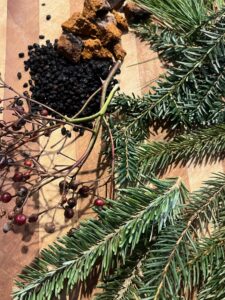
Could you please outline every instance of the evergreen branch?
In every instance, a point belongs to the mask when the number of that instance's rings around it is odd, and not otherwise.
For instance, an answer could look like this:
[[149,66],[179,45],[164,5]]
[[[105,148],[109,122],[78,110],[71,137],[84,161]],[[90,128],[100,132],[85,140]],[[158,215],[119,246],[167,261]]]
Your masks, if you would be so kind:
[[[206,280],[213,272],[214,268],[219,267],[224,260],[225,256],[224,250],[225,244],[225,227],[221,227],[214,231],[209,237],[205,237],[199,240],[198,243],[195,243],[195,250],[187,264],[190,273],[195,274],[201,274],[201,280]],[[197,285],[196,284],[197,279],[193,280],[193,285]]]
[[[182,61],[176,61],[176,64],[168,69],[168,74],[164,80],[158,81],[158,87],[155,88],[155,93],[146,95],[141,102],[142,111],[129,119],[129,124],[127,121],[126,131],[130,134],[135,135],[138,129],[146,128],[146,124],[165,121],[169,122],[172,130],[177,127],[186,128],[194,127],[197,125],[204,125],[206,122],[210,124],[224,122],[225,117],[224,110],[225,105],[223,99],[224,90],[223,63],[225,54],[224,43],[225,28],[224,27],[224,12],[219,20],[214,24],[201,31],[197,36],[196,41],[196,46],[185,47],[183,51],[183,57]],[[215,97],[210,97],[206,89],[206,84],[203,85],[205,78],[205,73],[209,74],[207,78],[207,90],[210,82],[210,88],[209,92],[216,88],[216,93]],[[219,85],[214,85],[216,83]]]
[[160,230],[165,226],[167,222],[174,222],[180,210],[180,205],[184,202],[188,192],[180,181],[171,180],[163,181],[153,180],[155,187],[154,189],[144,188],[132,188],[121,191],[121,198],[119,202],[109,201],[113,208],[108,208],[99,212],[99,220],[89,220],[82,224],[79,230],[76,231],[73,237],[65,237],[61,239],[47,250],[42,251],[40,258],[36,259],[33,265],[25,269],[25,274],[19,276],[24,282],[23,289],[19,283],[20,289],[14,292],[14,299],[20,300],[24,300],[28,299],[32,296],[34,300],[42,298],[51,299],[52,296],[58,296],[65,283],[65,279],[68,279],[67,284],[68,289],[72,288],[75,284],[86,279],[99,259],[101,259],[101,271],[103,276],[107,275],[114,263],[124,263],[127,255],[133,251],[138,243],[142,235],[153,226]]
[[[187,205],[187,210],[181,221],[177,222],[175,226],[167,227],[160,233],[158,240],[153,247],[150,258],[146,260],[143,270],[145,285],[145,287],[140,289],[140,295],[148,295],[148,299],[178,299],[178,296],[182,289],[189,291],[194,288],[192,275],[187,267],[190,260],[190,256],[196,251],[194,236],[200,234],[200,232],[197,233],[196,228],[197,223],[204,223],[215,219],[214,218],[212,213],[213,209],[218,211],[221,207],[224,208],[225,186],[225,174],[219,174],[212,180],[207,182],[205,186],[196,194],[192,194],[191,203]],[[180,274],[177,274],[177,270],[180,270]],[[203,263],[203,271],[205,267]]]
[[211,162],[224,159],[225,147],[225,124],[221,125],[217,125],[204,129],[192,132],[193,133],[178,136],[173,140],[169,142],[164,141],[158,142],[147,143],[140,146],[137,152],[140,160],[140,163],[143,167],[143,174],[154,173],[164,173],[173,164],[177,164],[186,165],[188,162],[197,164],[205,161]]
[[160,20],[160,22],[164,23],[166,27],[168,27],[178,32],[188,32],[190,29],[200,25],[207,17],[208,8],[204,5],[204,1],[200,0],[201,1],[189,0],[169,0],[171,1],[163,0],[150,0],[152,1],[144,0],[135,0],[135,2],[142,6]]
[[140,249],[136,249],[134,255],[126,260],[125,266],[120,268],[120,269],[115,271],[115,274],[107,277],[104,281],[99,287],[104,290],[102,292],[96,295],[95,300],[107,300],[111,299],[114,300],[137,299],[141,299],[138,294],[138,289],[142,284],[142,279],[143,275],[142,270],[142,265],[147,256],[149,251],[148,247],[143,247],[143,240],[140,244]]
[[198,299],[201,300],[206,300],[221,299],[225,299],[224,279],[225,275],[225,266],[224,262],[221,262],[220,266],[218,266],[213,270],[212,274],[208,279],[208,280],[201,290],[199,296],[198,294]]

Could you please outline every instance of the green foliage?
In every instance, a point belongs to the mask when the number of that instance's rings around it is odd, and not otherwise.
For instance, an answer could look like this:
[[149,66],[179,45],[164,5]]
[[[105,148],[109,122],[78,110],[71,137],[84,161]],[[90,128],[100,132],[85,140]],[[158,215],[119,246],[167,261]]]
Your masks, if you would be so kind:
[[[168,299],[179,299],[183,291],[191,293],[193,289],[201,285],[204,278],[202,275],[208,272],[210,277],[210,268],[200,256],[198,252],[202,242],[201,237],[203,233],[204,235],[206,224],[212,223],[216,228],[218,225],[218,216],[215,215],[221,210],[224,211],[225,205],[224,197],[225,195],[225,174],[218,174],[213,180],[209,181],[203,186],[201,190],[191,196],[190,201],[187,205],[181,218],[178,222],[170,227],[166,227],[159,235],[158,240],[152,248],[150,255],[144,264],[143,270],[145,286],[140,289],[141,298],[159,300]],[[214,251],[216,248],[212,249],[214,259],[221,260],[221,251]],[[192,265],[191,270],[188,263],[193,260],[197,255],[200,259],[196,259]]]
[[164,80],[158,81],[158,85],[155,89],[155,93],[149,95],[149,106],[136,118],[139,120],[147,117],[153,120],[168,120],[171,124],[171,130],[178,127],[189,128],[198,125],[200,125],[224,122],[224,102],[222,98],[224,95],[225,82],[223,65],[224,61],[224,37],[225,31],[224,24],[224,18],[221,17],[217,24],[207,29],[201,30],[201,34],[196,41],[197,46],[184,48],[182,52],[184,59],[181,61],[177,61],[175,65],[167,70],[168,74]]
[[[211,276],[214,272],[214,268],[218,268],[224,260],[224,225],[225,217],[224,213],[225,205],[224,199],[225,193],[225,178],[224,174],[219,174],[204,185],[201,190],[191,196],[188,202],[184,207],[175,223],[167,226],[158,234],[157,239],[153,243],[146,245],[142,251],[137,246],[137,255],[127,260],[124,267],[118,270],[106,280],[105,284],[101,285],[105,290],[97,296],[96,300],[117,299],[152,299],[156,300],[173,299],[181,299],[184,292],[187,298],[197,288],[202,287],[205,291],[204,284],[211,281]],[[217,228],[215,232],[209,237],[201,237],[206,233],[205,228],[209,223]],[[222,299],[220,298],[211,298],[214,299]]]
[[151,230],[154,225],[159,232],[169,222],[174,222],[180,210],[180,207],[187,197],[187,192],[182,183],[175,180],[160,181],[155,179],[150,181],[155,185],[153,189],[145,187],[131,188],[121,191],[120,200],[116,202],[108,200],[108,202],[112,207],[101,211],[99,214],[99,220],[89,220],[81,224],[80,229],[78,229],[72,237],[66,236],[55,243],[48,249],[43,250],[32,266],[28,266],[19,277],[25,282],[22,286],[19,282],[20,290],[14,293],[14,299],[25,300],[32,296],[32,299],[52,299],[52,296],[58,296],[65,284],[67,278],[67,287],[69,291],[75,284],[86,279],[96,265],[99,259],[101,259],[101,273],[103,277],[108,274],[111,268],[124,263],[127,256],[132,253],[139,242],[142,235]]
[[177,136],[172,141],[150,142],[142,144],[137,151],[142,169],[143,174],[159,173],[163,173],[174,164],[180,164],[184,166],[188,163],[200,164],[204,162],[209,163],[224,159],[225,147],[225,124],[217,125],[207,128],[195,131],[191,133]]
[[195,27],[199,26],[207,17],[207,12],[208,10],[205,4],[205,1],[201,0],[195,1],[197,0],[150,0],[152,1],[146,0],[135,0],[135,2],[139,4],[143,7],[150,12],[162,22],[165,23],[165,26],[174,30],[178,32],[186,32]]

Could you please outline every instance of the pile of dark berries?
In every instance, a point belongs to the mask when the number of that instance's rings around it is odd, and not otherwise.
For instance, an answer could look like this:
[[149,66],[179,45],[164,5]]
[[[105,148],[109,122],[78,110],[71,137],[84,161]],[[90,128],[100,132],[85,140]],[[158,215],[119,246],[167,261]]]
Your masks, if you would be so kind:
[[[80,110],[90,95],[96,91],[102,84],[102,80],[106,79],[113,65],[113,61],[109,59],[100,59],[84,61],[81,61],[75,64],[69,61],[57,51],[57,41],[56,39],[53,45],[48,39],[45,45],[41,46],[35,43],[35,44],[28,46],[29,52],[28,50],[29,59],[24,62],[25,66],[25,70],[30,70],[30,75],[32,80],[29,80],[29,84],[32,98],[49,106],[60,113],[71,117]],[[79,117],[91,115],[99,110],[100,102],[100,92],[90,103]],[[109,87],[108,92],[117,81],[114,79]],[[34,105],[32,109],[36,110],[39,108]]]

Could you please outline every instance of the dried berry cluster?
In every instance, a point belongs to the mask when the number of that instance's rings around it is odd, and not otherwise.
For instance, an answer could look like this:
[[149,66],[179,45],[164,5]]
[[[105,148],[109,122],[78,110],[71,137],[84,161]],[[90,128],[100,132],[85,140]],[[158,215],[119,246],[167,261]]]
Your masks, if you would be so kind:
[[[31,80],[29,81],[30,89],[32,93],[32,98],[41,102],[61,113],[70,117],[80,110],[86,101],[96,90],[102,86],[102,82],[107,76],[113,64],[112,59],[98,59],[85,61],[81,61],[75,64],[71,63],[64,57],[57,52],[57,39],[53,45],[50,41],[46,41],[46,45],[41,46],[37,44],[28,47],[29,51],[28,53],[29,59],[23,63],[25,63],[25,70],[30,70]],[[100,93],[94,97],[90,103],[80,116],[91,115],[99,110]],[[110,91],[111,86],[115,84],[115,80],[114,79],[109,87]]]
[[[38,222],[39,216],[47,212],[50,208],[40,212],[32,214],[28,217],[24,214],[23,209],[25,204],[29,197],[30,189],[26,185],[28,181],[32,175],[32,170],[36,169],[35,162],[31,159],[25,159],[18,162],[3,153],[0,153],[0,171],[4,170],[8,172],[9,170],[18,169],[19,165],[21,171],[22,167],[26,172],[15,171],[11,178],[7,178],[16,184],[14,193],[5,191],[3,186],[0,187],[0,202],[7,204],[8,203],[14,200],[15,204],[14,208],[7,213],[8,222],[4,224],[3,229],[5,233],[12,229],[14,225],[22,226],[27,222],[32,223]],[[61,195],[61,199],[59,203],[54,207],[55,209],[60,208],[64,208],[64,215],[66,219],[70,219],[74,217],[74,209],[77,204],[77,200],[80,198],[86,198],[91,194],[92,190],[91,186],[84,185],[80,182],[73,180],[69,182],[63,180],[59,184],[59,191]],[[55,232],[55,225],[52,221],[45,224],[45,228],[46,232],[51,233]],[[94,202],[94,206],[101,208],[105,205],[105,201],[101,198],[96,198]],[[29,176],[24,176],[27,174]]]

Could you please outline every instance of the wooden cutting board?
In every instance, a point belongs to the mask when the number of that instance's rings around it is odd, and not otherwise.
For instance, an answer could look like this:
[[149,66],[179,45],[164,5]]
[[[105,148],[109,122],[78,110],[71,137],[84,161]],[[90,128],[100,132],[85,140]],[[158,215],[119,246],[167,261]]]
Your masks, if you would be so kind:
[[[61,23],[67,19],[73,12],[82,10],[83,0],[9,0],[0,0],[0,7],[1,16],[0,21],[0,71],[4,79],[18,91],[22,91],[22,82],[17,79],[16,73],[23,70],[23,61],[17,57],[19,52],[27,52],[27,45],[31,44],[35,42],[39,42],[39,34],[45,35],[46,39],[53,40],[59,36],[61,32]],[[0,299],[5,300],[11,299],[11,292],[14,278],[24,265],[29,264],[41,248],[45,247],[59,236],[68,231],[72,224],[74,227],[80,218],[87,218],[93,215],[91,204],[93,199],[87,198],[86,200],[80,201],[77,207],[76,216],[72,222],[65,223],[62,213],[56,213],[55,220],[58,228],[54,234],[46,234],[43,228],[46,221],[50,218],[49,214],[42,218],[37,226],[30,228],[27,226],[16,233],[10,232],[6,235],[0,230]],[[132,94],[141,95],[148,90],[148,83],[159,75],[163,70],[158,60],[150,60],[157,55],[149,50],[148,46],[137,39],[134,34],[130,33],[122,37],[123,46],[128,53],[122,67],[122,72],[120,76],[120,82],[121,90],[128,94]],[[184,168],[177,168],[170,171],[166,176],[181,176],[192,192],[200,186],[202,181],[208,178],[212,172],[224,171],[224,163],[215,163],[217,164],[196,167],[192,165]],[[96,146],[82,171],[82,180],[86,180],[95,179],[99,174],[99,155],[101,147],[101,142],[99,139]],[[35,199],[39,202],[40,209],[55,202],[58,196],[56,182],[43,189],[39,195],[39,199]],[[84,139],[66,149],[67,152],[73,155],[75,159],[82,154],[82,150],[89,137],[86,135]],[[48,166],[54,154],[49,154],[43,158],[42,163]],[[163,133],[160,133],[151,139],[163,139]],[[62,157],[54,157],[60,165],[63,161]],[[32,211],[34,203],[31,203],[27,209],[27,212]],[[46,21],[46,17],[49,13],[52,17],[50,21]],[[4,91],[0,88],[0,97],[4,97]],[[104,193],[104,189],[100,189],[96,192],[100,194]],[[52,144],[57,138],[57,134],[52,137]],[[0,220],[0,227],[1,229],[5,220]],[[74,300],[79,298],[77,295],[70,298]],[[7,115],[0,115],[0,118],[7,118]],[[24,74],[23,79],[27,80],[27,75]],[[44,143],[44,139],[41,139],[40,144]],[[137,64],[147,60],[149,60],[145,63]],[[42,7],[42,3],[47,4]]]

